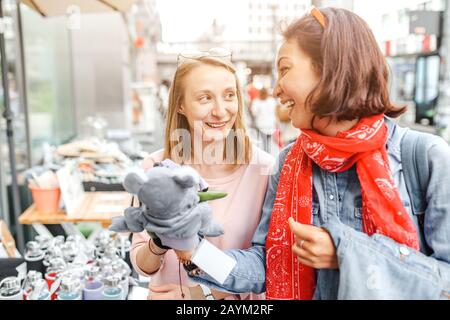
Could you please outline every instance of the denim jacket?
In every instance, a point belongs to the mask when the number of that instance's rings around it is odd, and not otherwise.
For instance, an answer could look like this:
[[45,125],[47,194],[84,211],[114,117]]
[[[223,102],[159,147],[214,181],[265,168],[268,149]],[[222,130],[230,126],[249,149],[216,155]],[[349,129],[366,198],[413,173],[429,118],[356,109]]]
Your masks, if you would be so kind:
[[[429,141],[428,152],[430,177],[426,194],[428,204],[425,212],[413,210],[403,175],[401,156],[401,144],[403,136],[408,129],[402,128],[386,117],[386,123],[389,132],[386,146],[392,173],[404,205],[418,228],[421,247],[420,253],[410,249],[382,235],[367,236],[362,230],[362,217],[361,213],[362,201],[360,186],[355,166],[346,172],[338,173],[329,173],[313,164],[313,224],[328,230],[335,244],[339,266],[337,270],[324,269],[316,270],[317,286],[314,299],[450,299],[450,148],[446,142],[436,136]],[[260,223],[255,232],[250,249],[243,250],[229,250],[225,252],[238,262],[222,286],[202,271],[199,276],[191,276],[193,280],[219,290],[235,293],[253,292],[260,293],[265,292],[265,276],[266,258],[265,243],[279,178],[285,158],[292,144],[280,153],[275,174],[270,177]],[[415,198],[422,194],[413,194]]]

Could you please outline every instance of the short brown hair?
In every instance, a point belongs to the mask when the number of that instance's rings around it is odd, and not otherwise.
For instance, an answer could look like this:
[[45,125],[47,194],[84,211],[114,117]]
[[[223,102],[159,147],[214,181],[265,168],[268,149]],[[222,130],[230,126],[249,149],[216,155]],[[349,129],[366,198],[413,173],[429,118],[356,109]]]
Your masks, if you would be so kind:
[[406,111],[406,107],[397,107],[392,104],[389,97],[388,86],[389,71],[387,62],[381,51],[371,30],[365,21],[357,15],[347,10],[338,8],[323,8],[319,11],[326,17],[325,28],[319,22],[313,15],[308,14],[290,24],[283,33],[285,40],[295,39],[301,50],[311,58],[313,67],[321,79],[316,88],[311,92],[306,101],[306,105],[310,107],[313,114],[319,117],[335,117],[339,120],[351,120],[381,114],[385,114],[391,117],[397,117]]
[[269,91],[265,88],[263,88],[259,91],[258,98],[262,100],[266,100],[269,96]]

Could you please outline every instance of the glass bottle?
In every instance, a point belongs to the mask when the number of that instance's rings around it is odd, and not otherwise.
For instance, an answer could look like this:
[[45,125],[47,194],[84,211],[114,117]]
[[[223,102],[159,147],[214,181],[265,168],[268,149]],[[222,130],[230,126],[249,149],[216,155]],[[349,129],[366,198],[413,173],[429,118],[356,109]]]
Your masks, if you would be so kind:
[[105,281],[107,277],[113,274],[112,266],[112,262],[111,259],[105,257],[98,260],[98,264],[100,269],[100,277],[101,277],[103,282]]
[[45,252],[51,246],[51,242],[52,238],[48,236],[42,235],[37,235],[35,239],[38,243],[40,247],[41,250]]
[[103,298],[102,291],[103,293],[104,285],[100,279],[100,268],[96,266],[92,266],[86,270],[86,274],[84,282],[83,291],[83,300],[102,300]]
[[63,258],[63,254],[62,253],[61,248],[53,245],[51,245],[47,250],[45,254],[44,262],[44,266],[49,267],[50,265],[50,261],[56,258]]
[[39,280],[43,280],[42,273],[37,271],[33,270],[29,271],[26,277],[23,288],[24,294],[24,300],[28,300],[29,295],[34,291],[36,285]]
[[78,248],[76,243],[74,242],[66,242],[65,244],[61,246],[62,253],[64,260],[68,263],[72,263],[75,259],[78,253]]
[[126,262],[122,260],[117,260],[119,261],[114,262],[112,266],[113,272],[121,277],[120,285],[121,285],[123,292],[123,300],[126,300],[129,292],[129,276],[131,275],[131,271],[130,267],[126,264]]
[[42,273],[45,271],[44,261],[45,253],[40,247],[39,243],[35,241],[31,241],[26,244],[26,252],[25,257],[24,257],[27,264],[27,269],[29,270],[33,270],[38,271]]
[[103,257],[106,258],[110,259],[111,261],[115,261],[120,258],[119,257],[119,256],[116,248],[112,246],[107,246],[109,247],[105,248]]
[[105,287],[103,291],[103,299],[106,300],[122,300],[123,296],[123,291],[120,285],[120,281],[121,279],[120,275],[111,275],[106,278],[105,283]]
[[22,290],[19,278],[15,277],[7,277],[0,281],[0,300],[23,300],[23,290]]
[[115,245],[118,250],[119,253],[121,258],[129,265],[131,265],[130,255],[131,247],[132,247],[131,242],[128,238],[127,236],[122,236],[124,235],[119,234],[117,238],[116,237]]
[[[48,288],[52,289],[52,287],[54,283],[59,276],[61,272],[65,271],[67,269],[67,265],[63,258],[59,257],[55,257],[57,258],[51,258],[48,262],[49,265],[45,274],[45,280],[48,284]],[[52,300],[56,300],[56,294],[55,292],[52,296]]]
[[65,240],[64,236],[60,235],[59,235],[55,237],[54,236],[53,241],[55,246],[62,246],[60,245],[64,244]]
[[61,282],[59,290],[57,294],[57,300],[82,300],[81,284],[79,279],[73,277],[69,275],[70,276],[64,276],[61,280]]
[[51,300],[51,297],[49,289],[45,280],[41,278],[35,281],[32,291],[28,294],[27,299],[28,300]]
[[121,273],[121,279],[120,284],[122,288],[122,300],[127,300],[128,295],[129,293],[129,289],[130,285],[129,278],[130,273],[126,270],[123,269]]

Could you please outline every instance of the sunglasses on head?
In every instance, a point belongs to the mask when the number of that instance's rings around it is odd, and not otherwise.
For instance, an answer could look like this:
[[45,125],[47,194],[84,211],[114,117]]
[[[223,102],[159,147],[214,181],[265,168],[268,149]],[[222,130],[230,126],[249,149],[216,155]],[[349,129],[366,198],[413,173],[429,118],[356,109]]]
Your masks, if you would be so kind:
[[196,60],[205,57],[211,57],[226,60],[230,62],[232,62],[232,51],[224,48],[216,47],[217,48],[212,48],[207,51],[203,51],[195,50],[184,51],[178,54],[177,60],[177,64],[178,66],[182,63],[187,60]]

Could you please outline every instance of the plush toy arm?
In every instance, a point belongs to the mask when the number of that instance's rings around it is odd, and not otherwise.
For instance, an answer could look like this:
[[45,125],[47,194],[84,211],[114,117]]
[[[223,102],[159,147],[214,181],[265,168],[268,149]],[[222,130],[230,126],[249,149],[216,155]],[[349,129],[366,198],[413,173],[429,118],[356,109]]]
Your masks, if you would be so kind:
[[119,217],[115,217],[112,219],[112,223],[109,229],[116,232],[131,232],[135,233],[144,231],[144,226],[142,212],[141,208],[130,207],[125,210],[124,216]]
[[109,226],[109,230],[115,232],[128,232],[128,228],[124,216],[117,216],[119,217],[114,217],[113,216],[111,225]]
[[221,235],[224,234],[224,230],[222,226],[220,224],[213,220],[212,211],[212,209],[208,203],[202,202],[203,203],[199,203],[198,207],[199,213],[201,217],[201,223],[202,221],[201,228],[199,234],[203,236],[216,237]]

